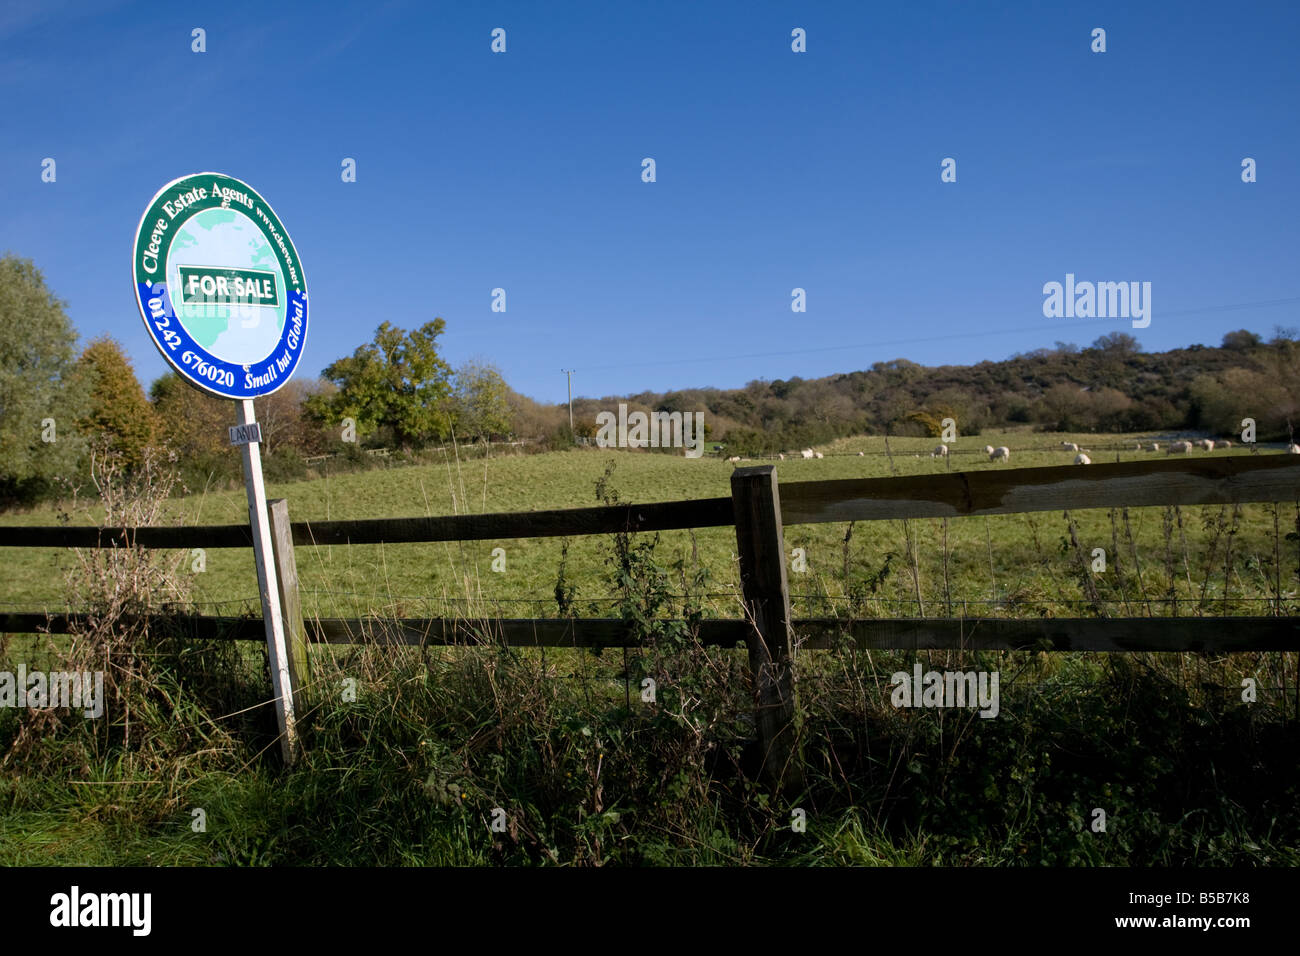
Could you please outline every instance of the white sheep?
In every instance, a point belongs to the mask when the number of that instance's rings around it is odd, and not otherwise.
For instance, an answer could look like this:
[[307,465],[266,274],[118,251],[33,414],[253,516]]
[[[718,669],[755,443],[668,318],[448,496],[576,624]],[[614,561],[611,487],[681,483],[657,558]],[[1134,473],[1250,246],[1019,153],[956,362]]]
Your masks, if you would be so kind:
[[779,453],[778,458],[783,461],[785,460],[785,457],[783,453]]
[[1086,465],[1091,464],[1091,460],[1087,454],[1082,453],[1075,455],[1074,464],[1079,465]]
[[1185,454],[1190,452],[1192,446],[1190,442],[1184,441],[1177,441],[1170,444],[1166,450],[1166,454]]
[[1300,445],[1293,442],[1288,445],[1287,452],[1290,454],[1300,454]]
[[741,458],[738,456],[734,456],[727,459],[728,463],[737,463],[741,461]]
[[991,456],[994,450],[992,445],[985,445],[984,448],[984,452],[987,456]]
[[819,452],[815,452],[815,458],[818,459],[823,459],[823,453]]
[[1229,448],[1233,447],[1233,441],[1226,439],[1216,441],[1216,445],[1225,448]]
[[1141,451],[1141,447],[1142,447],[1140,443],[1136,443],[1134,444],[1134,448],[1133,450],[1137,451]]
[[807,459],[811,459],[815,457],[815,454],[813,450],[809,448],[806,448],[801,451],[802,458]]
[[1069,452],[1079,452],[1079,447],[1076,443],[1066,442],[1062,442],[1063,449]]
[[990,460],[995,460],[1009,461],[1009,449],[1005,446],[1000,446],[992,451],[990,455]]
[[946,444],[941,444],[936,446],[931,453],[931,457],[934,458],[938,457],[940,458],[948,456],[949,452],[948,448]]
[[862,451],[857,452],[858,457],[864,457],[865,453]]
[[1160,450],[1159,442],[1152,442],[1149,447],[1149,451],[1156,452]]
[[1212,452],[1215,446],[1214,441],[1207,439],[1201,439],[1196,443],[1199,447],[1208,452]]

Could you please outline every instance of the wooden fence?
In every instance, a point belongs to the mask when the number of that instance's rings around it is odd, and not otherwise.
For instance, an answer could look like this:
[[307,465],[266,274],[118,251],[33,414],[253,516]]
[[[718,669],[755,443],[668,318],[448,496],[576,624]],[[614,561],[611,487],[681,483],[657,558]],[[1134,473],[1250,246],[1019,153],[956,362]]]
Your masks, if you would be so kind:
[[[1188,617],[1006,619],[992,618],[792,619],[783,540],[786,525],[888,519],[970,516],[1097,508],[1300,501],[1300,458],[1287,455],[1241,455],[1095,465],[986,470],[900,477],[796,482],[779,487],[774,465],[735,469],[731,477],[731,496],[683,501],[519,513],[291,523],[283,498],[269,503],[294,688],[306,686],[309,643],[443,645],[495,641],[514,646],[635,647],[640,639],[619,619],[302,619],[293,546],[488,540],[735,526],[740,566],[743,618],[701,621],[698,635],[705,645],[747,646],[755,681],[755,711],[767,778],[780,788],[799,784],[794,667],[797,650],[823,648],[846,636],[862,648],[1109,651],[1284,651],[1300,649],[1300,619],[1289,617],[1233,617],[1229,629],[1222,618]],[[133,547],[168,549],[251,547],[248,525],[119,528],[0,526],[0,547]],[[169,620],[197,639],[262,640],[265,628],[258,619],[183,615]],[[75,614],[0,614],[0,632],[65,632],[75,624]]]

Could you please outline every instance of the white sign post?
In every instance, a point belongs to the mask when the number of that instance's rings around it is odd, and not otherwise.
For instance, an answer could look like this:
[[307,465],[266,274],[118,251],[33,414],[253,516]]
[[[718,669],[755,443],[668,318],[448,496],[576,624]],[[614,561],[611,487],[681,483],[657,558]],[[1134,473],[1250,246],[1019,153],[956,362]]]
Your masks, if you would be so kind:
[[[270,664],[273,692],[277,700],[277,719],[283,757],[288,764],[294,763],[297,751],[297,738],[292,683],[288,666],[288,651],[285,637],[276,571],[272,553],[272,541],[263,476],[261,467],[259,439],[242,442],[243,475],[247,493],[257,572]],[[253,399],[242,399],[237,404],[239,427],[256,425]]]
[[302,356],[307,326],[307,290],[301,262],[284,226],[268,203],[248,183],[211,171],[180,178],[163,187],[147,207],[136,233],[132,262],[137,302],[145,325],[159,351],[180,376],[203,391],[236,401],[238,425],[230,429],[231,444],[242,446],[243,467],[282,754],[287,765],[295,762],[298,747],[292,680],[259,449],[261,434],[255,419],[253,397],[272,394],[289,380]]

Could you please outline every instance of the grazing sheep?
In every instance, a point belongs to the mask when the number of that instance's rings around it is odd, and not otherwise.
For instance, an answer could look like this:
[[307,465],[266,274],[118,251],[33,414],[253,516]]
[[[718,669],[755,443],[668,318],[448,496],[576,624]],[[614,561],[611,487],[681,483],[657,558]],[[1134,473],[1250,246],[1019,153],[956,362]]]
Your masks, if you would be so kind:
[[860,451],[856,454],[860,457],[864,457],[865,453],[862,451]]
[[815,454],[815,458],[818,459],[822,459],[824,454],[820,452],[816,452]]
[[992,445],[985,445],[984,448],[984,453],[989,456],[991,456],[994,450]]
[[1152,442],[1149,447],[1149,451],[1155,452],[1159,451],[1160,447],[1157,442]]
[[1190,452],[1192,446],[1190,442],[1184,441],[1177,441],[1170,444],[1166,450],[1166,454],[1185,454]]
[[1077,465],[1086,465],[1091,464],[1091,460],[1087,454],[1080,453],[1076,455],[1074,462]]
[[1300,445],[1293,442],[1287,447],[1287,452],[1290,454],[1300,454]]
[[741,458],[738,456],[734,456],[727,459],[728,463],[737,463],[741,461]]
[[1233,447],[1233,442],[1230,440],[1225,439],[1217,441],[1217,445],[1225,448],[1229,448]]
[[785,457],[783,453],[778,454],[779,461],[780,460],[784,461]]
[[931,458],[942,457],[947,457],[949,453],[948,448],[946,444],[940,444],[934,448],[931,454]]
[[1062,442],[1063,449],[1069,452],[1079,452],[1079,446],[1075,443],[1066,442]]
[[1197,442],[1197,446],[1208,452],[1213,451],[1215,445],[1214,441],[1206,439],[1202,439]]
[[1009,461],[1009,449],[1005,446],[1000,446],[992,451],[990,455],[990,460],[996,460]]
[[802,458],[806,459],[810,459],[814,458],[815,454],[812,449],[806,448],[801,451]]

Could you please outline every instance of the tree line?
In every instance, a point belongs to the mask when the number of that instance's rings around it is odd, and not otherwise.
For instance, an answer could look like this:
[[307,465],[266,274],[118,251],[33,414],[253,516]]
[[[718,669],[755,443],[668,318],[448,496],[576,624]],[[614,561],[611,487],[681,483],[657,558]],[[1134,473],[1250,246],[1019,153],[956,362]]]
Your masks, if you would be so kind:
[[[264,469],[272,481],[307,476],[305,459],[332,454],[360,462],[364,448],[416,450],[435,444],[528,439],[539,449],[570,447],[576,437],[595,437],[597,414],[627,403],[629,410],[705,413],[706,439],[725,443],[729,454],[759,454],[809,446],[853,434],[939,434],[941,419],[953,417],[963,435],[1017,424],[1064,432],[1194,431],[1233,436],[1245,416],[1255,418],[1260,441],[1291,439],[1300,416],[1299,340],[1295,329],[1277,327],[1270,341],[1246,329],[1228,333],[1218,348],[1197,346],[1145,354],[1131,334],[1106,334],[1086,348],[1063,342],[997,362],[926,367],[902,358],[872,364],[871,368],[813,379],[754,380],[736,389],[703,388],[573,400],[574,432],[564,405],[537,402],[514,391],[491,363],[473,360],[453,369],[438,352],[446,321],[438,317],[409,332],[382,322],[369,342],[327,366],[318,379],[298,378],[254,403],[263,432]],[[0,258],[0,504],[24,503],[63,493],[84,480],[92,450],[117,456],[128,468],[139,465],[148,447],[168,448],[191,490],[239,480],[239,458],[231,453],[226,428],[234,422],[233,402],[201,392],[171,372],[142,388],[120,343],[102,336],[77,351],[77,337],[64,308],[31,261],[8,254]]]
[[1300,422],[1300,342],[1296,329],[1276,327],[1269,342],[1247,329],[1227,333],[1219,347],[1196,346],[1145,354],[1134,337],[1122,331],[1103,335],[1086,348],[1062,342],[996,362],[926,367],[902,358],[875,363],[867,369],[812,379],[755,380],[738,389],[691,389],[574,401],[575,431],[594,435],[594,415],[623,401],[642,410],[705,411],[709,437],[725,443],[728,454],[750,455],[792,450],[855,434],[940,435],[942,419],[952,417],[965,436],[1024,424],[1042,431],[1091,432],[1200,432],[1231,437],[1240,433],[1242,417],[1256,418],[1259,441],[1286,441]]
[[[32,262],[7,254],[0,259],[0,505],[11,505],[63,494],[87,477],[92,452],[116,456],[128,470],[139,466],[148,448],[165,448],[177,463],[185,486],[194,490],[239,480],[241,459],[231,453],[227,428],[235,422],[233,402],[202,392],[171,371],[143,389],[121,344],[105,335],[76,350],[77,334],[60,302]],[[513,392],[493,364],[473,359],[454,369],[439,354],[438,339],[445,329],[444,319],[437,318],[409,332],[382,322],[371,341],[329,365],[318,379],[295,378],[273,393],[255,400],[256,416],[262,427],[263,470],[271,481],[308,476],[305,458],[333,454],[357,461],[367,447],[418,449],[432,443],[498,441],[528,436],[543,445],[572,443],[565,412]]]

